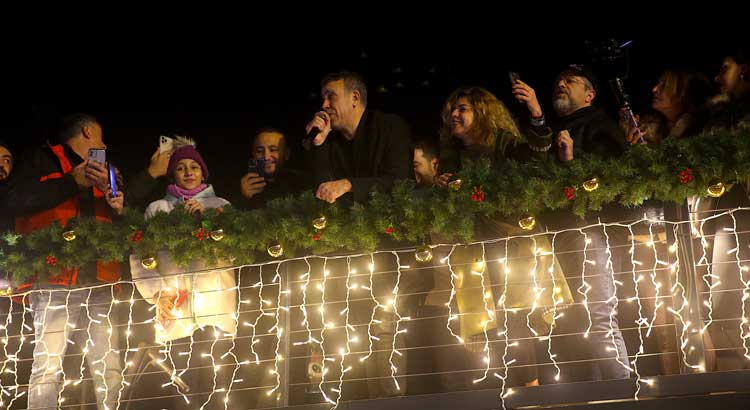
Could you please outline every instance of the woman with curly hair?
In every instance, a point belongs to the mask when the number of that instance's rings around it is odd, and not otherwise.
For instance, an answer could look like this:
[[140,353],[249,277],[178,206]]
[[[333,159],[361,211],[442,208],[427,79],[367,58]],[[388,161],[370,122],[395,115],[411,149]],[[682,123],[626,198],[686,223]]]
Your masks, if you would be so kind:
[[[457,170],[462,158],[475,159],[482,157],[488,158],[494,163],[503,161],[508,158],[523,161],[534,158],[545,158],[552,141],[551,131],[545,127],[534,127],[523,137],[515,120],[503,103],[487,90],[481,87],[460,87],[450,95],[442,109],[442,126],[440,131],[441,153],[441,168],[445,170]],[[447,182],[449,176],[444,174],[439,177],[443,184]]]
[[[457,279],[456,299],[460,313],[460,333],[469,352],[484,352],[485,334],[498,335],[497,331],[487,333],[488,328],[506,329],[510,345],[519,344],[510,351],[510,357],[517,360],[510,370],[510,376],[513,383],[531,386],[539,384],[534,346],[537,335],[550,330],[537,330],[554,324],[548,309],[556,303],[571,303],[572,297],[568,285],[556,259],[544,249],[551,250],[548,238],[542,235],[528,238],[528,231],[522,231],[515,220],[498,215],[491,217],[483,217],[476,223],[475,240],[522,235],[525,237],[509,239],[507,246],[481,246],[477,245],[456,247],[451,256]],[[440,168],[444,173],[436,178],[436,185],[446,185],[455,171],[467,160],[488,159],[496,169],[508,160],[525,161],[545,158],[551,145],[552,131],[544,126],[535,127],[523,136],[512,114],[498,98],[482,87],[461,87],[452,93],[445,103],[442,112]],[[486,311],[485,300],[492,307],[501,297],[505,300],[502,305],[510,312],[507,323],[503,323],[506,312],[501,309],[496,312],[500,320]],[[501,349],[496,337],[488,342],[497,356]],[[504,289],[505,273],[510,271],[527,273],[507,278],[508,287]],[[492,283],[492,288],[488,293],[482,294],[483,283]],[[483,261],[506,259],[502,269],[499,263],[483,263]],[[535,272],[534,281],[527,275],[531,270]]]

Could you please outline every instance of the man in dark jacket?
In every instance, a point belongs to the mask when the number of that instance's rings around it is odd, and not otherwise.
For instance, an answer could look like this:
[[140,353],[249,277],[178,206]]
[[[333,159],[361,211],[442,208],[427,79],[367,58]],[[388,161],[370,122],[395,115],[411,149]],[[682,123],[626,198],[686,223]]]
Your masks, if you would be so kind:
[[310,143],[310,160],[316,187],[316,195],[319,199],[332,203],[344,195],[350,193],[353,201],[366,202],[370,192],[377,190],[389,191],[395,180],[411,178],[410,130],[405,121],[397,116],[372,110],[367,107],[367,86],[358,74],[344,71],[328,75],[321,82],[322,108],[306,126],[307,135],[316,127],[318,131]]
[[[575,227],[597,223],[600,213],[582,220],[565,211],[549,213],[544,219],[549,228],[555,230],[567,230],[556,235],[554,244],[560,263],[569,282],[584,278],[579,290],[585,294],[583,300],[590,319],[585,328],[575,330],[582,332],[588,343],[588,351],[592,358],[592,378],[599,379],[628,378],[631,370],[626,347],[619,327],[616,313],[617,297],[614,273],[622,271],[622,254],[606,251],[616,240],[623,240],[623,235],[613,235],[615,229],[596,226],[579,232]],[[624,131],[600,109],[592,106],[597,94],[597,81],[591,70],[581,66],[571,66],[557,76],[553,99],[553,107],[557,115],[551,125],[556,139],[553,144],[557,158],[563,162],[568,162],[584,154],[594,154],[605,157],[615,157],[623,153],[627,145]],[[545,120],[533,89],[524,84],[513,89],[516,98],[527,103],[532,116],[532,121],[542,125]]]
[[[597,92],[597,81],[592,71],[586,67],[573,65],[559,73],[553,94],[553,107],[557,115],[550,125],[555,134],[555,145],[558,158],[562,161],[569,161],[584,153],[595,154],[607,157],[621,155],[627,146],[624,130],[602,110],[593,105]],[[537,126],[545,125],[546,121],[534,90],[525,83],[518,81],[513,85],[513,94],[520,101],[526,103],[530,113],[532,125]]]
[[595,154],[607,157],[619,155],[623,153],[627,145],[624,133],[617,123],[602,110],[593,106],[597,91],[596,79],[591,71],[585,67],[577,66],[572,66],[558,75],[555,90],[553,94],[553,106],[558,116],[552,124],[553,130],[557,132],[556,144],[559,160],[568,161],[583,153]]
[[265,207],[268,201],[275,199],[298,194],[309,187],[307,183],[307,177],[301,171],[288,166],[291,155],[291,151],[283,133],[276,129],[270,128],[264,128],[253,137],[251,159],[258,160],[263,160],[264,170],[249,170],[240,181],[240,189],[241,199],[232,202],[234,206],[240,209],[256,209]]
[[[306,141],[309,153],[317,198],[330,203],[345,198],[362,203],[366,202],[373,191],[389,192],[395,180],[412,178],[410,140],[410,130],[405,121],[397,116],[368,109],[367,86],[358,74],[344,71],[328,75],[321,82],[322,108],[307,125],[306,130],[312,141]],[[387,354],[378,354],[368,359],[365,368],[370,398],[405,394],[405,379],[396,384],[390,380],[391,371]],[[385,351],[403,342],[403,338],[395,341],[395,318],[393,309],[378,309],[376,316],[380,323],[373,327],[373,351]],[[383,273],[378,274],[379,280],[387,282],[394,280],[393,273],[398,269],[391,258],[378,256],[376,263]],[[353,323],[366,324],[371,320],[369,308],[354,307],[351,311]],[[400,360],[400,366],[406,366],[405,354]],[[404,286],[403,293],[409,293],[408,286]]]

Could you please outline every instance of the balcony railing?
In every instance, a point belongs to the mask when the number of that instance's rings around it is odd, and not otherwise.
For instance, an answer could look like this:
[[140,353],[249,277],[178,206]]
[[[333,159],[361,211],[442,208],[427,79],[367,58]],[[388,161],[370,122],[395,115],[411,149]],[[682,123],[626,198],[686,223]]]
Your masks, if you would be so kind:
[[[11,303],[11,296],[3,297],[0,317],[1,407],[18,409],[27,407],[27,396],[41,392],[28,389],[33,361],[56,356],[51,345],[44,351],[37,339],[45,319],[64,313],[64,325],[45,329],[42,339],[59,334],[66,348],[62,367],[46,369],[63,383],[58,399],[61,408],[86,408],[97,401],[95,383],[106,371],[89,371],[84,359],[93,352],[96,327],[103,326],[111,336],[107,350],[119,357],[123,383],[106,391],[121,409],[225,407],[233,409],[276,407],[323,408],[509,408],[544,407],[606,401],[612,402],[748,391],[750,286],[750,208],[686,212],[680,207],[633,210],[647,217],[480,241],[473,244],[433,245],[431,262],[417,262],[414,249],[381,250],[372,254],[313,256],[246,266],[235,266],[177,274],[191,283],[230,271],[237,283],[185,289],[194,315],[174,318],[175,324],[197,322],[202,326],[190,336],[158,344],[161,329],[154,306],[140,295],[133,281],[75,289],[36,289],[22,295],[51,301],[42,312],[30,304]],[[217,291],[230,303],[201,302]],[[627,350],[627,360],[617,340],[618,328]],[[228,320],[234,325],[232,329],[213,327]],[[67,304],[52,304],[59,294]],[[514,291],[530,296],[513,299]]]

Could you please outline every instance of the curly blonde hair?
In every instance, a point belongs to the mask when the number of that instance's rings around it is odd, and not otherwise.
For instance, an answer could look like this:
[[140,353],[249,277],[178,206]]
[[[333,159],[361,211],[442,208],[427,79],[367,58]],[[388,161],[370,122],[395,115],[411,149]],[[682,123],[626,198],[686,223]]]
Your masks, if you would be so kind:
[[481,144],[494,152],[499,143],[502,153],[510,143],[515,143],[522,138],[517,124],[506,106],[494,95],[484,88],[476,86],[465,86],[457,89],[447,98],[442,110],[442,124],[440,132],[441,145],[449,146],[454,138],[451,132],[451,113],[459,98],[463,97],[467,98],[473,107],[474,117],[470,130],[473,135],[480,137]]

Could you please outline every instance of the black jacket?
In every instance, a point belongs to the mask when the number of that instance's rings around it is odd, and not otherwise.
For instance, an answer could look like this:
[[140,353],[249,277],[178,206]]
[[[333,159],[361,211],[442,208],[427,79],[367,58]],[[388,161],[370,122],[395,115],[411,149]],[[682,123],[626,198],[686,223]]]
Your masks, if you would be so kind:
[[166,187],[165,179],[155,179],[144,169],[129,178],[125,178],[125,183],[123,190],[127,206],[143,210],[152,202],[163,198]]
[[746,128],[750,127],[750,94],[735,100],[714,104],[710,109],[710,119],[706,128],[713,131],[718,131],[721,129],[730,130],[738,127],[742,128]]
[[[62,172],[59,161],[49,147],[43,147],[30,153],[17,163],[19,168],[8,188],[6,195],[6,202],[8,206],[13,208],[17,216],[31,214],[53,208],[72,197],[79,196],[80,200],[80,217],[95,216],[94,205],[93,189],[81,191],[75,181],[72,173],[66,174],[61,178],[42,181],[41,178],[47,175]],[[74,168],[84,161],[75,153],[69,146],[64,145],[65,154]]]
[[0,234],[14,229],[14,212],[12,207],[10,207],[8,201],[7,202],[8,181],[0,181]]
[[567,116],[558,118],[552,124],[554,135],[563,130],[568,130],[573,141],[574,158],[578,158],[583,153],[595,154],[605,157],[617,156],[623,153],[627,146],[625,133],[616,122],[600,109],[590,106],[578,110]]
[[404,120],[397,116],[374,111],[366,110],[359,123],[353,141],[349,142],[338,132],[332,131],[322,145],[311,147],[310,154],[311,166],[315,185],[313,189],[323,182],[348,178],[352,185],[351,198],[358,202],[366,202],[370,192],[375,190],[384,191],[390,190],[395,180],[410,178],[412,173],[410,145],[410,129]]
[[[555,135],[560,131],[567,130],[574,142],[574,159],[585,153],[598,155],[607,158],[616,157],[623,154],[628,146],[623,129],[601,109],[591,106],[580,109],[569,115],[557,119],[552,125]],[[588,223],[596,223],[600,218],[604,221],[624,220],[633,214],[633,210],[616,204],[608,204],[599,212],[589,213],[582,219],[573,215],[567,210],[559,210],[544,213],[541,219],[552,229],[570,229]]]
[[[466,148],[460,140],[451,136],[449,141],[441,141],[441,149],[440,168],[441,172],[458,172],[462,166],[461,161],[465,159],[477,160],[481,158],[489,159],[495,168],[499,168],[508,160],[513,160],[522,163],[533,161],[543,161],[549,159],[549,153],[552,143],[552,130],[546,126],[528,127],[521,137],[515,137],[508,131],[501,132],[497,137],[497,143],[494,149],[480,145],[476,145]],[[504,146],[500,145],[502,140],[512,141]]]
[[264,208],[269,201],[279,198],[283,198],[291,195],[295,196],[306,190],[310,189],[309,179],[301,170],[285,167],[279,171],[273,180],[267,180],[267,185],[263,191],[248,199],[239,194],[236,199],[232,201],[232,205],[239,209],[247,210]]

